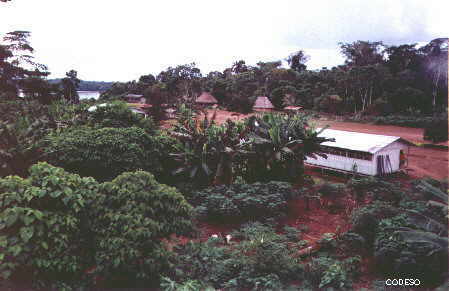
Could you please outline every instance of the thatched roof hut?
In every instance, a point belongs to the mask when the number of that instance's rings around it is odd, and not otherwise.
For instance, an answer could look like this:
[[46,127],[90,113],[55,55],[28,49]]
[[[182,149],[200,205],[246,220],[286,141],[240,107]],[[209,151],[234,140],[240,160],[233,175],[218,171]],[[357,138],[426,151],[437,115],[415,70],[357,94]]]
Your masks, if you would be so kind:
[[275,108],[271,102],[268,97],[264,96],[258,96],[253,107],[253,110],[258,111],[271,111]]
[[203,105],[208,105],[217,104],[218,102],[216,98],[208,92],[203,92],[195,101],[195,103]]

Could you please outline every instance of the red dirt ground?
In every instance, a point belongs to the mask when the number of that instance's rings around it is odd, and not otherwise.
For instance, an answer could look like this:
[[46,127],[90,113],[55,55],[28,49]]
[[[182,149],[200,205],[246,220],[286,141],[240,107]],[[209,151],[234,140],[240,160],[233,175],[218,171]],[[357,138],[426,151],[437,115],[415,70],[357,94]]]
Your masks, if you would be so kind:
[[[423,140],[423,133],[424,129],[420,128],[403,127],[399,126],[387,125],[378,125],[362,123],[351,122],[347,122],[331,120],[315,120],[315,122],[318,127],[322,127],[329,124],[332,129],[351,131],[366,133],[379,134],[395,136],[399,136],[409,141],[416,143],[429,143],[431,142]],[[437,145],[444,145],[448,146],[449,142],[447,141],[445,142],[437,143]]]

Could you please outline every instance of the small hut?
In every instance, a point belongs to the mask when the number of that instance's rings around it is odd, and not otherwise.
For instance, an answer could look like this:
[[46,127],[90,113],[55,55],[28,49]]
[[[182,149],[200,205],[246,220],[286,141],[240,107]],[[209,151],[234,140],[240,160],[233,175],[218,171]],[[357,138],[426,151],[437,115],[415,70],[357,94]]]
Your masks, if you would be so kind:
[[256,111],[262,112],[273,111],[275,107],[273,105],[267,96],[258,96],[253,107],[253,110]]
[[203,92],[195,101],[196,104],[203,106],[207,106],[217,104],[218,102],[216,98],[208,92]]

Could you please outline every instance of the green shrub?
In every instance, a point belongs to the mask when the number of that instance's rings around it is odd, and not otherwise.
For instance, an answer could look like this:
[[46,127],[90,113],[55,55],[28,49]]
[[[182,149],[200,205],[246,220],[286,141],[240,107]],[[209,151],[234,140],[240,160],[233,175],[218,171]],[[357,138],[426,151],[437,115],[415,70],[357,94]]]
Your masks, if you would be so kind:
[[397,206],[401,200],[405,195],[397,184],[391,183],[380,178],[372,177],[365,177],[361,178],[352,178],[348,183],[349,188],[352,189],[353,193],[357,200],[362,200],[366,197],[370,197],[374,200],[378,200],[392,203]]
[[271,182],[267,183],[241,184],[233,184],[230,186],[220,186],[210,187],[192,194],[192,201],[200,218],[205,218],[224,221],[229,219],[244,220],[251,220],[266,219],[272,217],[276,217],[286,212],[287,208],[287,201],[293,198],[295,194],[289,183],[283,182]]
[[96,110],[88,114],[88,123],[90,126],[102,128],[105,127],[120,128],[137,127],[144,129],[147,133],[152,133],[156,130],[156,126],[151,117],[145,118],[131,111],[131,110],[125,103],[121,102],[114,102],[116,103],[107,104],[107,106],[97,106]]
[[[99,184],[91,178],[81,178],[77,175],[68,173],[60,168],[56,168],[45,163],[40,163],[30,167],[30,178],[24,179],[14,176],[9,176],[0,180],[0,275],[4,278],[11,277],[22,280],[30,279],[34,282],[40,281],[42,283],[54,282],[58,280],[73,283],[80,283],[84,272],[93,262],[93,244],[85,207],[98,191]],[[23,278],[24,274],[31,278]]]
[[132,171],[140,169],[149,171],[156,173],[162,171],[161,160],[164,153],[160,149],[159,137],[151,136],[146,133],[143,129],[137,128],[107,128],[95,129],[84,127],[70,129],[58,134],[53,134],[47,137],[47,146],[45,149],[48,154],[47,160],[54,165],[62,167],[67,170],[85,176],[91,176],[101,181],[109,180],[126,171]]
[[[392,114],[385,116],[366,117],[362,119],[357,116],[348,119],[351,121],[360,122],[371,122],[376,124],[385,125],[392,125],[408,127],[421,128],[427,128],[432,126],[436,124],[447,128],[447,122],[448,118],[447,113],[434,116],[406,115],[402,115]],[[446,125],[443,124],[445,121]],[[446,134],[447,136],[447,129]]]
[[312,287],[325,288],[331,287],[339,289],[350,289],[352,285],[352,281],[359,275],[358,269],[360,268],[361,257],[357,256],[348,258],[342,261],[337,260],[330,257],[323,256],[315,258],[307,265],[306,279]]
[[380,220],[394,216],[398,213],[398,209],[385,202],[376,201],[368,205],[353,212],[351,220],[352,224],[351,231],[360,235],[364,238],[367,243],[367,246],[371,246],[374,241]]
[[319,187],[318,192],[321,195],[325,197],[340,197],[344,194],[345,186],[346,185],[335,183],[328,183],[326,182]]
[[404,213],[391,218],[383,219],[380,223],[375,242],[375,250],[374,254],[378,269],[387,276],[393,276],[416,278],[426,285],[440,284],[447,277],[448,267],[448,245],[447,232],[443,237],[429,231],[427,224],[417,224],[415,220],[407,214]]
[[424,128],[423,137],[424,140],[429,140],[435,143],[436,142],[440,142],[447,141],[448,139],[448,121],[447,119],[445,120],[439,120],[431,123]]
[[352,232],[347,232],[338,237],[338,244],[340,248],[344,251],[348,253],[360,253],[366,250],[366,242],[364,238],[360,235],[356,233]]
[[297,245],[291,245],[285,236],[276,234],[273,228],[259,223],[252,223],[243,226],[239,231],[233,233],[232,248],[220,245],[221,240],[212,238],[205,242],[190,242],[184,245],[177,245],[176,250],[177,255],[173,257],[176,270],[171,276],[177,282],[185,282],[191,280],[200,280],[218,289],[257,290],[282,290],[290,283],[303,277],[303,267],[294,256],[297,251]]
[[130,287],[130,284],[150,284],[158,281],[159,275],[165,273],[169,267],[168,260],[169,255],[161,242],[161,238],[167,238],[172,234],[187,234],[192,230],[191,219],[192,208],[175,188],[158,183],[150,173],[140,171],[133,173],[123,173],[111,182],[106,182],[101,185],[101,194],[96,197],[92,209],[92,214],[93,227],[96,239],[96,250],[95,259],[97,267],[95,273],[104,277],[114,279],[110,282],[115,288],[122,284],[126,287]]

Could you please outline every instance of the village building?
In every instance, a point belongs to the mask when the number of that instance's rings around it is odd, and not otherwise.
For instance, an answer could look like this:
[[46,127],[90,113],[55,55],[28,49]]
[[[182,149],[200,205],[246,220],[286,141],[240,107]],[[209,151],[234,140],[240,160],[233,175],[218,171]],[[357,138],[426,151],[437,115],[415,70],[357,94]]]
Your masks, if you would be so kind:
[[145,104],[146,102],[146,100],[144,96],[143,95],[133,94],[126,94],[124,98],[127,103],[136,103]]
[[263,112],[273,111],[275,107],[273,105],[267,96],[258,96],[254,104],[253,109],[254,111]]
[[334,138],[336,142],[326,142],[322,143],[322,152],[326,154],[328,159],[316,155],[316,159],[307,156],[305,163],[320,168],[346,172],[355,172],[359,174],[374,176],[381,176],[399,171],[407,166],[407,158],[409,147],[413,144],[399,137],[346,131],[329,129],[325,129],[318,137]]
[[218,103],[217,99],[211,94],[208,92],[203,92],[195,101],[196,104],[202,106],[209,106],[214,105]]
[[130,109],[131,111],[144,117],[145,119],[149,114],[150,109],[151,111],[152,106],[151,104],[133,103],[127,103],[127,105]]
[[285,108],[284,106],[284,111],[287,113],[295,113],[301,110],[304,107],[298,106],[286,106]]

